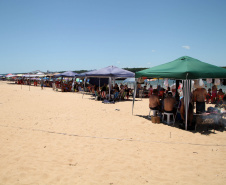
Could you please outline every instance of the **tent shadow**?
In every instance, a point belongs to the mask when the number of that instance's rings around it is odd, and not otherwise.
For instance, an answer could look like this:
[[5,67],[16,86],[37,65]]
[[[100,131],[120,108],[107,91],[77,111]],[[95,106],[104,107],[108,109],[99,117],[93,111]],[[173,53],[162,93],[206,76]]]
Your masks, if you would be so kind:
[[[188,127],[188,132],[191,132],[195,134],[195,133],[199,133],[203,135],[217,134],[216,133],[215,131],[220,131],[222,132],[226,129],[219,126],[215,126],[215,130],[213,126],[209,125],[206,127],[207,126],[200,127],[196,130],[195,131],[195,127]],[[168,126],[174,127],[178,129],[185,130],[185,128],[183,127],[181,127],[181,123],[176,121],[174,125],[169,125],[162,122],[158,123],[161,124]],[[151,119],[147,116],[149,115],[134,115],[142,118],[143,118],[149,121],[151,121]],[[153,124],[155,124],[154,122]]]
[[7,84],[12,85],[20,85],[22,84],[17,84],[14,82],[7,82]]
[[148,118],[148,115],[134,115],[142,118],[143,118],[149,121],[150,121],[152,120]]

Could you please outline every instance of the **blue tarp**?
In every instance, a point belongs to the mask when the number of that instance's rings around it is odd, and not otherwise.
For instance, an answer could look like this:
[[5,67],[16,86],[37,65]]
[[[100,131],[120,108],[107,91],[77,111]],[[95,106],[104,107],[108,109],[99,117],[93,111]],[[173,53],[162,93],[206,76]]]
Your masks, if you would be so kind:
[[135,73],[129,71],[113,66],[108,66],[108,67],[93,71],[86,73],[86,77],[95,77],[106,78],[110,77],[121,78],[133,78],[135,77]]
[[73,77],[78,76],[78,73],[77,73],[70,71],[66,71],[68,72],[61,73],[57,75],[53,76],[56,77]]

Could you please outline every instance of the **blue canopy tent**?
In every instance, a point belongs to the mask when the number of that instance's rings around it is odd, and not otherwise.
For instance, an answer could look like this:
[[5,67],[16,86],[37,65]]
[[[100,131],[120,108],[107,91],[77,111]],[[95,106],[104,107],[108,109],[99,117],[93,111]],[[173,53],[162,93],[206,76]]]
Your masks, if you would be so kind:
[[110,92],[111,88],[110,90],[112,79],[113,81],[117,78],[133,78],[135,77],[135,73],[119,68],[115,66],[109,66],[98,70],[92,71],[86,73],[86,77],[90,77],[103,78],[109,78],[109,100],[110,98]]
[[53,76],[56,78],[61,77],[61,82],[64,76],[65,77],[69,77],[73,78],[73,81],[71,90],[73,90],[74,82],[77,75],[78,77],[78,73],[76,73],[71,71],[67,71],[56,75]]
[[78,76],[78,73],[76,73],[71,71],[67,71],[56,75],[53,76],[55,77],[73,77]]
[[98,70],[92,71],[91,71],[87,73],[86,74],[87,77],[94,77],[109,78],[109,77],[114,78],[133,78],[135,77],[135,73],[129,71],[113,66],[109,66]]

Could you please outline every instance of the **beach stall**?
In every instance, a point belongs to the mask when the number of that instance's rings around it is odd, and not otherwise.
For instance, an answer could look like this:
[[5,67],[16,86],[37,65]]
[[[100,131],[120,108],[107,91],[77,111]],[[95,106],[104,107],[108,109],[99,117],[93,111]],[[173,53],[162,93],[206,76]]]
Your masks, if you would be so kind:
[[[198,79],[202,79],[206,78],[207,79],[212,78],[225,79],[226,77],[226,69],[213,65],[209,64],[188,56],[183,56],[171,62],[170,62],[157,66],[137,72],[135,74],[135,78],[137,79],[142,77],[153,78],[164,78],[182,80],[183,84],[183,91],[185,110],[185,115],[189,114],[188,113],[188,108],[190,99],[191,87],[191,80]],[[186,117],[186,124],[185,126],[187,131],[187,115]],[[134,102],[133,100],[132,111],[133,113]],[[134,95],[134,99],[135,101],[135,97]]]

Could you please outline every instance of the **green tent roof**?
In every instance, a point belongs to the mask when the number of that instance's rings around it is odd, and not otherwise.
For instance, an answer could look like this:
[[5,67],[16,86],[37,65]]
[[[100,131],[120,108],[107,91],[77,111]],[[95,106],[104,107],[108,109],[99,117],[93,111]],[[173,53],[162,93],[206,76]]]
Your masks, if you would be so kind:
[[135,77],[137,78],[141,77],[158,78],[182,79],[189,79],[210,78],[226,78],[226,69],[200,61],[191,57],[185,56],[183,56],[171,62],[166,63],[158,66],[140,71],[135,73]]

